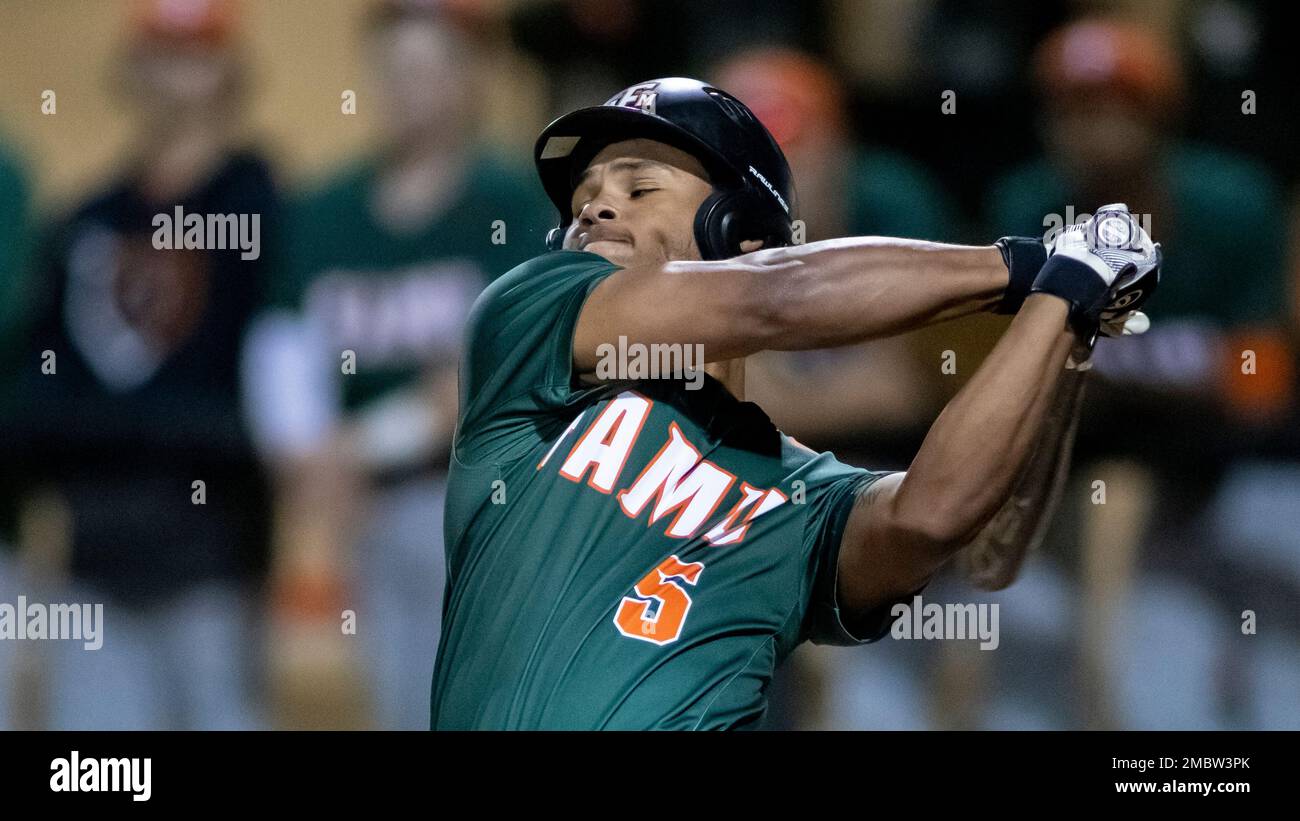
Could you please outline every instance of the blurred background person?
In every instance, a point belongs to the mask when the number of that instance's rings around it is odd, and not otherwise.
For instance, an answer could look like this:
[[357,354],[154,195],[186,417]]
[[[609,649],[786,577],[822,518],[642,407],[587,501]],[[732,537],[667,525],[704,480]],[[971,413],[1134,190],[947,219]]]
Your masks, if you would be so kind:
[[[1186,92],[1180,57],[1162,34],[1117,19],[1089,18],[1058,29],[1037,49],[1032,68],[1044,105],[1041,128],[1047,155],[1015,169],[994,184],[988,202],[988,221],[1030,235],[1046,233],[1043,214],[1063,214],[1066,204],[1085,215],[1093,204],[1125,200],[1170,239],[1165,262],[1180,275],[1155,297],[1165,315],[1200,318],[1222,328],[1278,321],[1284,293],[1285,213],[1277,180],[1263,166],[1231,151],[1179,139],[1177,127]],[[1268,241],[1241,243],[1242,237],[1264,237]],[[1235,267],[1242,270],[1236,277],[1222,275]]]
[[427,729],[433,665],[439,637],[444,574],[442,528],[445,471],[457,412],[456,373],[463,325],[473,301],[488,282],[541,251],[551,221],[549,204],[529,172],[482,146],[483,52],[495,45],[490,23],[473,4],[415,0],[383,0],[374,3],[364,29],[365,47],[382,99],[360,103],[382,109],[377,149],[291,202],[277,261],[271,306],[249,344],[245,368],[255,386],[253,409],[261,444],[279,479],[283,512],[281,588],[291,608],[310,611],[337,637],[341,610],[355,610],[360,666],[371,704],[372,725],[384,729]]
[[[1147,220],[1165,248],[1164,283],[1148,305],[1161,321],[1133,346],[1098,346],[1095,376],[1080,435],[1082,451],[1101,462],[1080,465],[1090,479],[1110,480],[1108,507],[1085,505],[1078,521],[1082,607],[1077,626],[1083,633],[1079,720],[1090,726],[1213,728],[1226,725],[1235,706],[1253,696],[1239,691],[1244,659],[1230,642],[1204,640],[1249,605],[1252,570],[1241,549],[1261,529],[1242,520],[1242,503],[1281,481],[1300,499],[1300,478],[1293,471],[1255,470],[1241,463],[1242,456],[1267,453],[1270,434],[1294,415],[1295,355],[1286,330],[1285,211],[1279,185],[1270,171],[1246,157],[1177,136],[1187,92],[1181,58],[1163,34],[1120,19],[1095,17],[1064,25],[1041,43],[1030,66],[1044,105],[1041,128],[1046,155],[1011,171],[993,186],[988,199],[987,220],[1000,231],[1040,235],[1107,202],[1122,201]],[[1153,690],[1151,677],[1165,676],[1165,688]],[[1292,541],[1292,568],[1300,545]]]
[[[20,160],[4,143],[0,141],[0,349],[5,375],[14,364],[14,352],[28,319],[25,310],[29,285],[29,262],[32,252],[32,230],[34,221],[30,199],[31,193],[27,172]],[[6,394],[3,398],[10,401],[13,396]]]
[[[240,418],[238,370],[240,339],[258,303],[265,275],[265,256],[245,260],[241,249],[201,248],[159,248],[157,215],[259,215],[262,243],[274,233],[279,203],[267,164],[233,137],[244,106],[245,80],[234,4],[221,0],[144,0],[130,5],[129,35],[115,72],[122,100],[133,108],[135,137],[117,180],[82,204],[50,231],[29,309],[32,327],[25,353],[12,434],[22,447],[18,465],[25,484],[24,517],[45,524],[25,529],[41,537],[23,545],[36,563],[66,568],[66,582],[42,591],[55,601],[104,603],[103,646],[91,651],[75,640],[44,643],[48,726],[60,729],[201,729],[258,727],[261,721],[254,692],[258,587],[264,565],[267,493]],[[46,350],[57,356],[52,374],[37,369]]]
[[[925,168],[902,154],[858,141],[847,128],[844,91],[829,66],[813,56],[787,48],[768,47],[739,52],[716,68],[715,81],[745,101],[781,144],[797,181],[800,241],[807,242],[840,236],[876,235],[945,240],[960,232],[954,207],[940,183]],[[895,462],[911,453],[924,432],[923,416],[941,407],[935,387],[918,365],[912,340],[901,336],[831,351],[775,352],[756,357],[751,394],[787,432],[819,448],[833,448],[870,463]]]

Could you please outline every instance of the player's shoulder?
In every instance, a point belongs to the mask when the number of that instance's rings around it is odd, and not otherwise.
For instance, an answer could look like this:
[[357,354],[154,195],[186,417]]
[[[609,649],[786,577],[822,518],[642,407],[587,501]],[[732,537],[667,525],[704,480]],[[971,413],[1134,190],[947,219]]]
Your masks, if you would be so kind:
[[547,252],[520,263],[492,281],[478,296],[471,316],[505,305],[516,304],[530,299],[539,294],[615,271],[620,267],[601,256],[586,251],[556,250]]
[[509,282],[515,287],[540,277],[549,278],[568,276],[577,276],[588,272],[612,270],[618,268],[616,264],[601,256],[587,251],[575,250],[551,250],[531,258],[513,267],[495,281],[496,283]]
[[588,252],[561,250],[547,252],[518,264],[488,284],[477,297],[468,314],[466,328],[467,342],[472,352],[491,358],[505,349],[517,349],[523,340],[542,340],[559,331],[574,302],[585,296],[599,280],[620,267],[602,257]]
[[840,460],[831,451],[819,451],[782,432],[782,461],[792,480],[800,480],[808,490],[814,490],[832,485],[841,481],[862,478],[877,477],[885,474],[848,464]]

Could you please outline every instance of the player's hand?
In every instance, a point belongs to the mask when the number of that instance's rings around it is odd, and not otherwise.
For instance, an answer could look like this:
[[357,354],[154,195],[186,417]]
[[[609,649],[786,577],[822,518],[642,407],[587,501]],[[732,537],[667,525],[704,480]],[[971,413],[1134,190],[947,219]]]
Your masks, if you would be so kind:
[[1069,305],[1069,322],[1081,342],[1090,347],[1098,332],[1102,312],[1108,303],[1111,286],[1117,280],[1118,272],[1090,245],[1086,225],[1068,227],[1059,233],[1048,250],[1048,257],[1034,281],[1029,293],[1047,293],[1065,300]]
[[1139,335],[1146,332],[1150,327],[1150,319],[1146,314],[1140,311],[1128,311],[1109,316],[1104,312],[1101,320],[1099,330],[1100,336],[1113,337]]
[[1144,333],[1149,327],[1149,319],[1139,310],[1155,291],[1159,283],[1163,252],[1122,203],[1103,206],[1084,226],[1089,245],[1117,274],[1100,317],[1100,335],[1111,337]]
[[1155,291],[1159,284],[1162,255],[1160,245],[1155,243],[1151,255],[1143,259],[1118,279],[1112,287],[1109,300],[1101,315],[1100,335],[1111,337],[1143,333],[1149,326],[1149,319],[1139,310]]
[[[1033,289],[1055,294],[1071,302],[1071,322],[1080,338],[1090,348],[1098,335],[1118,336],[1142,333],[1149,328],[1149,319],[1139,310],[1158,285],[1162,257],[1160,249],[1122,203],[1102,207],[1084,224],[1068,227],[1057,236],[1050,247],[1048,260]],[[1084,266],[1096,277],[1087,276]],[[1105,285],[1099,294],[1099,282]]]
[[1001,299],[992,309],[994,313],[1008,315],[1017,313],[1028,295],[1037,275],[1047,259],[1047,248],[1043,240],[1038,237],[1005,236],[997,240],[994,244],[999,250],[1008,271],[1008,284]]

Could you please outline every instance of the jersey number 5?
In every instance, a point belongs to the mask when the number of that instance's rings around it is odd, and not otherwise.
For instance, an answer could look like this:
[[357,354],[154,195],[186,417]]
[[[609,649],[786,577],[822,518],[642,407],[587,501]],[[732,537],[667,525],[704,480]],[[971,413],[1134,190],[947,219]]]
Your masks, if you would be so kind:
[[[636,595],[623,598],[614,616],[615,627],[625,636],[654,643],[662,646],[673,642],[679,637],[692,602],[691,598],[678,581],[694,586],[704,568],[702,563],[684,563],[675,555],[669,557],[638,582],[634,588]],[[651,599],[659,604],[654,613],[650,613]]]

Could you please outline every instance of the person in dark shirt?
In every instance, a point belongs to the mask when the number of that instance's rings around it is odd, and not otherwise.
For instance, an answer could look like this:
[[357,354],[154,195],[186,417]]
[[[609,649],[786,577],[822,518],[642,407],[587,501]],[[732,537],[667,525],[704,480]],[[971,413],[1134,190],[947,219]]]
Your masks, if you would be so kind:
[[[36,495],[66,512],[68,589],[57,591],[57,601],[103,603],[102,647],[91,651],[76,641],[48,642],[49,724],[56,728],[250,728],[260,723],[249,691],[250,617],[265,563],[267,493],[241,419],[239,373],[240,339],[261,296],[264,267],[261,246],[274,231],[279,200],[267,163],[236,141],[242,75],[229,3],[207,3],[189,10],[162,1],[140,6],[122,75],[126,96],[138,106],[139,135],[124,174],[54,227],[44,245],[34,297],[29,353],[20,379],[15,441],[22,443],[20,463]],[[46,552],[60,548],[49,543],[30,546]]]

